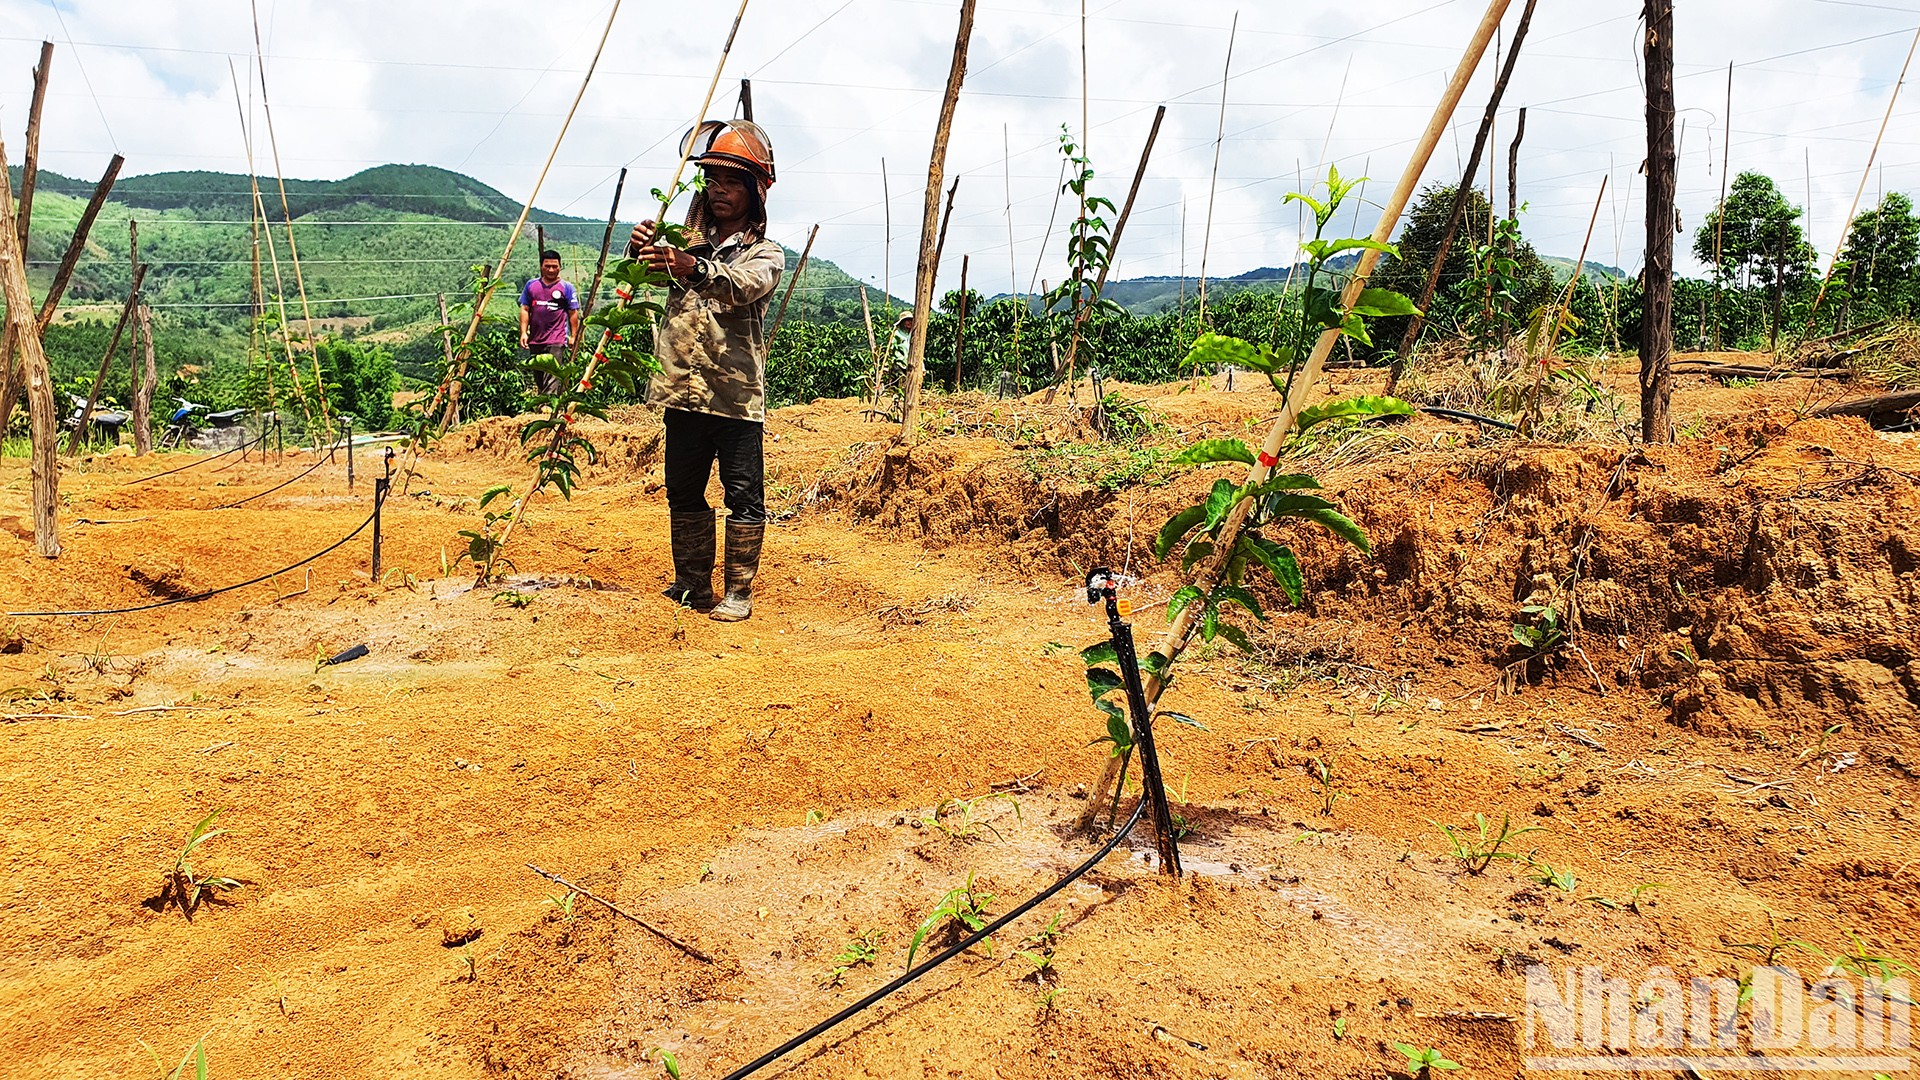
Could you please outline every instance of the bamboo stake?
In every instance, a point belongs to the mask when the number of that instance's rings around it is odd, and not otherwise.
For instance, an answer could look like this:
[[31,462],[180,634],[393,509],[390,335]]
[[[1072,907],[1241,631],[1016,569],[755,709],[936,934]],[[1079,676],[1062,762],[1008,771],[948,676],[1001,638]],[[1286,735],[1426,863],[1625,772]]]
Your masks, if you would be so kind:
[[[249,0],[252,12],[253,28],[256,45],[256,63],[260,77],[261,101],[266,122],[286,228],[287,240],[303,317],[303,333],[308,346],[315,381],[323,432],[329,440],[332,435],[332,423],[328,399],[317,350],[316,335],[307,294],[304,285],[304,277],[294,232],[293,223],[271,110],[257,10],[257,0]],[[289,364],[293,362],[289,351]]]
[[1920,49],[1920,29],[1916,29],[1915,41],[1910,47],[1895,86],[1851,205],[1840,232],[1840,240],[1832,255],[1809,314],[1808,329],[1812,328],[1814,319],[1835,270],[1858,209],[1860,201],[1872,172],[1877,155],[1916,49]]
[[[92,228],[116,181],[125,158],[116,153],[111,159],[80,218],[70,242],[34,321],[36,332],[42,334],[49,325],[71,281],[81,255],[85,252]],[[18,378],[8,378],[0,393],[0,429],[4,429],[23,389],[27,389],[24,366]],[[0,338],[0,351],[10,355],[22,345]],[[23,273],[26,253],[23,247],[20,255]],[[9,319],[6,334],[11,335],[13,323]],[[13,367],[10,362],[0,366],[0,371]]]
[[769,349],[783,321],[790,299],[797,284],[806,267],[810,253],[820,226],[816,222],[811,228],[794,273],[783,295],[772,326],[766,339]]
[[[1395,188],[1384,205],[1372,238],[1384,244],[1390,239],[1428,163],[1511,0],[1491,0]],[[1331,329],[1321,334],[1267,435],[1255,464],[1248,469],[1248,486],[1266,480],[1273,468],[1261,461],[1275,462],[1340,334]],[[1207,594],[1221,581],[1237,547],[1252,500],[1242,498],[1228,515],[1215,553],[1204,560],[1194,582]],[[1188,604],[1153,651],[1167,661],[1163,673],[1179,658],[1199,626],[1202,604]],[[1114,785],[1121,759],[1111,757],[1075,826],[1085,830]],[[1349,308],[1357,301],[1378,261],[1378,251],[1364,251],[1342,296],[1342,308]],[[1150,706],[1166,686],[1161,677],[1149,677],[1145,692]]]
[[889,185],[885,160],[882,156],[880,174],[883,192],[883,295],[886,302],[886,317],[889,321],[890,331],[892,327],[892,302],[890,265],[891,243],[891,222]]
[[863,319],[869,344],[870,358],[874,366],[874,372],[871,391],[872,395],[871,402],[877,407],[881,391],[881,375],[880,356],[866,288],[863,282],[860,287],[860,297]]
[[1237,10],[1233,16],[1221,85],[1221,98],[1209,192],[1197,289],[1198,318],[1201,323],[1205,322],[1207,293],[1207,268],[1216,192],[1218,170],[1224,136],[1224,120],[1228,94],[1232,56],[1237,30]]
[[454,358],[452,339],[452,330],[446,298],[444,293],[437,294],[443,343],[444,357],[448,370],[452,369]]
[[25,271],[25,253],[18,243],[18,230],[3,140],[0,140],[0,290],[6,302],[6,318],[10,335],[22,354],[31,428],[32,457],[30,482],[35,541],[39,554],[52,559],[61,553],[57,530],[59,464],[57,458],[57,424],[52,379],[42,344],[40,328],[34,317],[32,302]]
[[[695,131],[708,113],[747,7],[749,0],[741,0],[712,78],[695,119]],[[664,220],[679,186],[697,140],[689,139],[681,154],[671,181],[663,190],[663,198],[655,220]],[[536,473],[527,491],[515,502],[513,511],[495,549],[504,548],[541,484],[540,470],[536,464]],[[555,452],[567,436],[573,416],[571,409],[560,418],[549,441],[547,453]],[[597,351],[585,367],[578,386],[583,389],[591,385],[601,357]],[[611,31],[613,16],[617,14],[620,0],[615,0],[615,7],[599,44],[604,49],[607,33]],[[554,150],[556,155],[560,144],[557,139]],[[583,97],[586,85],[584,81],[580,92]],[[512,243],[510,238],[507,251],[510,255]],[[597,48],[595,56],[596,65],[600,54]],[[531,207],[533,200],[530,196],[527,206]],[[590,65],[587,78],[591,77],[592,69]],[[484,306],[484,299],[476,308]],[[549,155],[548,166],[553,161]],[[522,223],[526,213],[523,208]],[[576,97],[575,108],[580,100]],[[570,110],[568,121],[573,117]],[[503,254],[502,265],[507,257]],[[482,581],[486,572],[483,567]],[[561,136],[565,134],[564,125]]]
[[[246,110],[242,102],[235,69],[229,59],[230,79],[232,84],[247,157],[252,205],[250,213],[255,240],[264,235],[275,282],[275,294],[285,361],[289,368],[296,399],[309,426],[313,415],[302,384],[291,339],[283,279],[277,256],[277,247],[270,228],[262,229],[259,224],[269,221],[260,189]],[[272,366],[270,360],[266,365],[270,373]]]
[[136,325],[144,357],[144,374],[134,398],[134,412],[133,421],[136,425],[136,456],[143,456],[151,451],[151,402],[157,386],[155,351],[150,308],[142,302],[136,313]]
[[[1113,232],[1110,237],[1106,260],[1097,275],[1092,295],[1077,315],[1069,341],[1069,347],[1065,362],[1066,380],[1072,382],[1077,350],[1084,324],[1094,305],[1099,302],[1126,226],[1140,190],[1146,169],[1166,112],[1163,105],[1158,107],[1136,168],[1127,197],[1117,218]],[[1050,386],[1045,399],[1045,403],[1051,403],[1054,387]],[[1055,379],[1059,378],[1061,372],[1055,371]]]
[[1671,359],[1673,340],[1672,314],[1674,278],[1673,259],[1676,187],[1673,13],[1673,0],[1644,0],[1647,156],[1646,252],[1644,262],[1643,312],[1640,348],[1641,424],[1643,442],[1668,444],[1675,439],[1670,413],[1672,388]]
[[1722,131],[1723,151],[1722,185],[1718,205],[1714,241],[1714,282],[1713,305],[1714,332],[1713,343],[1716,352],[1722,349],[1721,303],[1723,280],[1722,255],[1726,204],[1730,165],[1731,121],[1734,63],[1730,61],[1728,69],[1725,118]]
[[[477,336],[492,296],[507,272],[511,255],[594,74],[623,1],[615,0],[596,49],[558,134],[529,195],[508,235],[504,249],[493,273],[491,283],[483,287],[473,306],[473,313],[456,354],[457,364],[443,381],[428,408],[428,416],[445,396],[447,404],[438,429],[442,433],[449,427],[458,407],[458,397],[473,343]],[[674,182],[666,191],[670,199],[680,177],[677,171]],[[710,88],[707,99],[710,105],[712,92]],[[747,0],[742,0],[743,11]]]
[[[1464,217],[1467,202],[1472,194],[1475,176],[1492,131],[1499,105],[1518,60],[1537,0],[1528,0],[1516,28],[1514,45],[1508,52],[1492,91],[1459,183],[1456,187],[1447,225],[1420,293],[1415,299],[1415,307],[1423,313],[1431,306],[1455,236]],[[1425,324],[1424,313],[1411,316],[1390,367],[1386,390],[1390,394],[1394,391]]]
[[1606,194],[1610,174],[1604,174],[1601,183],[1576,265],[1558,306],[1551,311],[1552,319],[1544,350],[1539,359],[1535,382],[1530,392],[1529,407],[1520,419],[1519,432],[1522,436],[1531,435],[1539,410],[1539,403],[1548,369],[1556,350],[1561,330],[1575,290],[1583,277],[1585,260],[1597,221],[1598,213]]
[[975,16],[976,0],[962,0],[954,50],[935,133],[923,206],[922,231],[916,277],[915,304],[917,314],[909,342],[907,384],[903,397],[901,438],[912,442],[924,372],[925,351],[937,268],[935,247],[940,188],[944,182],[948,144],[958,98],[965,75],[967,56]]
[[118,346],[140,300],[140,291],[147,269],[146,265],[138,265],[134,270],[129,294],[99,365],[95,380],[69,439],[67,450],[69,456],[76,454],[85,434],[104,382],[117,352]]

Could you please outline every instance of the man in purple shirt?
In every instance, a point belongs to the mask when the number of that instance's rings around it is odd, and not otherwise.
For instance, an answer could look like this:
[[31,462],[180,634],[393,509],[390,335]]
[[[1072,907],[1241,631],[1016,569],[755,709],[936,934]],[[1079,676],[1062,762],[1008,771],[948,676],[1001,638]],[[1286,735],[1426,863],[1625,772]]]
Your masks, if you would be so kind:
[[[541,252],[540,277],[527,282],[520,296],[520,346],[533,356],[556,356],[563,364],[570,347],[578,338],[581,318],[581,306],[573,285],[561,279],[561,259],[558,251],[549,250]],[[536,391],[544,396],[560,392],[560,380],[550,373],[536,369],[533,373]]]

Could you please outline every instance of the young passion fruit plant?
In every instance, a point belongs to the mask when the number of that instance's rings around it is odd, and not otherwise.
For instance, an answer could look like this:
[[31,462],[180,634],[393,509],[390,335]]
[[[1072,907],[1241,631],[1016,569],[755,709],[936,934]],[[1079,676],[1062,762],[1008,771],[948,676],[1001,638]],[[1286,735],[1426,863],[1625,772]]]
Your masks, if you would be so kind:
[[[1165,523],[1152,546],[1156,557],[1165,560],[1178,551],[1182,574],[1218,554],[1221,544],[1233,545],[1217,582],[1185,585],[1173,595],[1166,614],[1170,623],[1191,605],[1201,605],[1197,628],[1204,642],[1223,638],[1247,652],[1253,647],[1244,630],[1226,620],[1234,606],[1261,622],[1267,615],[1248,585],[1250,569],[1264,568],[1293,605],[1302,604],[1306,586],[1297,555],[1265,532],[1288,520],[1314,521],[1365,553],[1370,547],[1364,531],[1329,500],[1315,493],[1322,485],[1306,473],[1278,473],[1250,485],[1219,478],[1200,503],[1180,511]],[[1352,253],[1370,250],[1397,255],[1396,246],[1366,238],[1327,239],[1324,234],[1347,196],[1363,179],[1346,179],[1333,167],[1320,193],[1289,193],[1285,202],[1301,201],[1314,213],[1315,236],[1302,246],[1307,256],[1305,286],[1281,302],[1292,307],[1292,339],[1280,343],[1280,329],[1288,320],[1276,320],[1275,342],[1258,344],[1210,332],[1199,336],[1187,358],[1192,365],[1229,364],[1266,374],[1275,390],[1286,396],[1318,337],[1327,330],[1369,345],[1368,319],[1417,313],[1406,296],[1387,289],[1364,288],[1350,307],[1343,302],[1356,262]],[[1118,673],[1101,665],[1115,659],[1111,645],[1102,642],[1083,651],[1090,694],[1107,719],[1108,734],[1095,741],[1109,743],[1114,756],[1124,759],[1131,749],[1131,732],[1121,707],[1103,699],[1122,685]],[[1291,440],[1329,421],[1412,414],[1412,406],[1396,398],[1364,396],[1323,403],[1300,411]],[[1262,464],[1272,469],[1279,462],[1238,439],[1209,439],[1194,444],[1173,459],[1175,465]],[[1172,660],[1155,652],[1142,658],[1143,671],[1166,684]],[[1253,500],[1242,529],[1235,536],[1224,536],[1232,511],[1243,500]],[[1159,716],[1194,724],[1191,718],[1160,711]]]

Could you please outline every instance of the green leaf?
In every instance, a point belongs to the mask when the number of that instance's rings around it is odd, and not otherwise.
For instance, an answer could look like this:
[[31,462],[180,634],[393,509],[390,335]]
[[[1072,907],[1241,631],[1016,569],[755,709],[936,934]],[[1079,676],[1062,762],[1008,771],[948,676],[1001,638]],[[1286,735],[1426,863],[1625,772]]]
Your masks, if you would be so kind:
[[1337,329],[1343,326],[1344,316],[1339,307],[1340,291],[1314,286],[1306,289],[1304,297],[1304,316],[1310,322],[1326,329]]
[[1211,533],[1228,515],[1241,497],[1240,487],[1230,480],[1220,479],[1215,482],[1209,493],[1205,507],[1206,513],[1204,528]]
[[1086,681],[1091,698],[1097,701],[1106,694],[1124,688],[1124,682],[1119,674],[1107,668],[1089,668],[1086,673]]
[[1362,528],[1337,510],[1328,509],[1308,512],[1297,516],[1317,522],[1364,553],[1370,553],[1371,549],[1369,539]]
[[1224,637],[1244,652],[1251,654],[1255,651],[1251,641],[1244,632],[1237,627],[1222,622],[1217,628],[1219,636]]
[[1251,556],[1271,572],[1291,602],[1298,607],[1303,601],[1303,588],[1302,575],[1295,555],[1290,549],[1249,533],[1243,540]]
[[1282,491],[1264,497],[1264,507],[1269,517],[1302,517],[1311,512],[1336,509],[1334,504],[1319,496]]
[[1334,240],[1327,246],[1327,256],[1331,256],[1345,251],[1358,249],[1371,250],[1395,256],[1399,254],[1397,244],[1385,243],[1366,238],[1349,237]]
[[1079,652],[1086,665],[1090,667],[1100,664],[1117,662],[1117,653],[1113,644],[1109,641],[1103,641],[1087,647]]
[[1297,192],[1287,193],[1283,201],[1283,206],[1290,202],[1297,201],[1307,204],[1313,211],[1317,220],[1324,220],[1331,212],[1327,206],[1309,195]]
[[1202,623],[1202,636],[1205,641],[1210,642],[1217,636],[1221,627],[1218,608],[1209,602],[1204,609]]
[[1267,372],[1273,369],[1277,357],[1271,350],[1231,336],[1207,333],[1197,338],[1185,361],[1188,367],[1199,367],[1228,364],[1247,369]]
[[1259,498],[1276,493],[1301,489],[1319,489],[1322,485],[1314,478],[1305,474],[1281,474],[1272,476],[1260,483],[1244,489],[1243,496]]
[[1246,588],[1230,585],[1221,585],[1215,589],[1212,602],[1216,605],[1226,602],[1231,602],[1242,607],[1259,620],[1264,621],[1266,617],[1262,608],[1257,599]]
[[483,509],[492,501],[499,496],[511,493],[512,489],[509,484],[500,484],[490,487],[482,492],[479,498],[479,506]]
[[1171,549],[1179,540],[1205,520],[1208,510],[1204,503],[1183,510],[1170,519],[1162,529],[1153,544],[1153,551],[1157,559],[1164,560]]
[[1367,329],[1364,317],[1356,313],[1348,313],[1341,321],[1339,328],[1341,333],[1360,342],[1364,345],[1372,346],[1373,342]]
[[1191,445],[1173,458],[1172,465],[1201,465],[1228,462],[1235,462],[1253,466],[1256,460],[1253,450],[1243,441],[1236,439],[1208,439]]
[[1189,572],[1194,564],[1210,556],[1215,551],[1215,545],[1208,540],[1195,540],[1186,550],[1181,560],[1180,567],[1183,574]]
[[1204,724],[1192,717],[1182,713],[1170,711],[1158,711],[1154,714],[1156,719],[1165,719],[1201,730],[1208,730]]
[[1179,589],[1171,598],[1169,602],[1167,618],[1169,622],[1175,620],[1186,607],[1196,600],[1204,599],[1204,592],[1196,585],[1188,584]]
[[1302,410],[1297,419],[1296,434],[1302,434],[1323,421],[1339,418],[1361,418],[1386,415],[1412,415],[1413,406],[1397,398],[1382,396],[1360,396],[1353,398],[1334,400]]
[[1110,706],[1107,723],[1108,738],[1112,743],[1116,753],[1123,753],[1133,745],[1131,728],[1121,710],[1111,703],[1102,703]]
[[1351,309],[1352,313],[1373,317],[1416,315],[1420,313],[1409,298],[1395,291],[1381,288],[1368,288],[1363,290],[1358,299]]

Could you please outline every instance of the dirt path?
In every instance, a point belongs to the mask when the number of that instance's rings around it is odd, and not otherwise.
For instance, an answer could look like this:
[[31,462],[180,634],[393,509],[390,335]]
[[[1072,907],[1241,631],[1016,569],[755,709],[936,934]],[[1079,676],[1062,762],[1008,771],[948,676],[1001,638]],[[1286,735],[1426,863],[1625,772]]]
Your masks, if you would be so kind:
[[[1010,545],[916,510],[925,528],[875,527],[844,485],[875,457],[851,405],[788,409],[772,423],[775,486],[789,505],[830,497],[773,530],[755,619],[732,627],[677,613],[656,595],[668,573],[656,449],[643,420],[619,429],[619,454],[568,504],[541,504],[512,551],[523,608],[441,572],[483,488],[520,471],[490,428],[463,434],[386,513],[386,584],[366,580],[364,536],[301,577],[151,614],[18,622],[0,670],[12,713],[58,714],[0,724],[0,839],[10,873],[0,924],[0,1055],[23,1075],[146,1076],[204,1036],[215,1076],[662,1075],[654,1047],[668,1047],[688,1076],[718,1076],[897,971],[918,919],[973,870],[1004,910],[1088,849],[1060,827],[1100,763],[1076,650],[1105,634],[1076,594],[1075,549],[1041,534]],[[1340,584],[1316,616],[1282,621],[1297,640],[1352,641],[1349,654],[1258,665],[1205,649],[1168,702],[1208,724],[1161,737],[1206,876],[1174,886],[1118,855],[1015,938],[1065,912],[1051,974],[1037,982],[1011,945],[961,960],[835,1037],[787,1076],[1372,1075],[1404,1065],[1387,1041],[1435,1045],[1487,1076],[1519,1064],[1517,1017],[1524,964],[1567,959],[1720,973],[1771,932],[1837,952],[1855,931],[1896,957],[1919,953],[1912,728],[1676,724],[1672,694],[1610,683],[1605,697],[1574,667],[1503,698],[1487,651],[1414,620],[1382,624],[1382,599]],[[146,463],[101,458],[66,475],[70,526],[67,556],[47,563],[8,539],[0,585],[7,607],[128,604],[253,576],[344,536],[369,510],[335,468],[240,510],[206,510],[291,476],[293,460],[123,487]],[[1515,863],[1466,874],[1435,827],[1481,811],[1539,828],[1521,845],[1579,880],[1571,890],[1530,882]],[[586,904],[565,920],[530,861],[660,920],[723,958],[709,970]],[[226,830],[194,855],[196,868],[246,882],[188,919],[157,896],[189,828],[216,809]],[[978,804],[998,830],[957,837],[929,825],[935,804],[1035,774],[1016,820],[1003,799]],[[1162,411],[1188,432],[1260,415],[1250,395],[1167,396]],[[820,988],[834,955],[868,927],[887,932],[876,962]],[[1487,507],[1443,485],[1401,508],[1471,520]],[[466,947],[443,946],[444,927],[465,907],[483,929]],[[315,659],[364,642],[369,657],[325,669]],[[1639,912],[1602,906],[1648,881]],[[24,469],[7,462],[6,490],[24,490]],[[1870,509],[1894,495],[1841,491]]]

